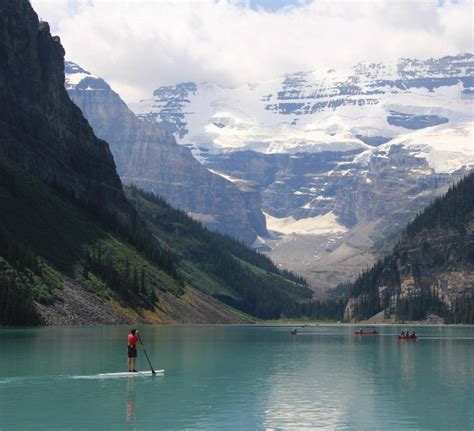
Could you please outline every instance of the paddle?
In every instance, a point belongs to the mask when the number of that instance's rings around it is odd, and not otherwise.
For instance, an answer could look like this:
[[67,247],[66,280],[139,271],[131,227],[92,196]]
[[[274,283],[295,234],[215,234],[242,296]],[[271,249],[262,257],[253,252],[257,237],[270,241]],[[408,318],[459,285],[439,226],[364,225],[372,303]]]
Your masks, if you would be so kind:
[[137,335],[146,357],[150,367],[153,375],[157,374],[153,368],[146,351],[145,348],[145,347],[138,332],[137,331]]

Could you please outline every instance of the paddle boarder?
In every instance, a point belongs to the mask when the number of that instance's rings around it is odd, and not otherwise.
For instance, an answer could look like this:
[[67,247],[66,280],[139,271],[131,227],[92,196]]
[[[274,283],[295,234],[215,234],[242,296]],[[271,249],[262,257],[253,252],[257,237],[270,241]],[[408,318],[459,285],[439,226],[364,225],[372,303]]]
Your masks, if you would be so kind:
[[138,331],[135,330],[137,329],[132,329],[128,335],[128,371],[131,372],[137,372],[137,370],[135,369],[137,353]]

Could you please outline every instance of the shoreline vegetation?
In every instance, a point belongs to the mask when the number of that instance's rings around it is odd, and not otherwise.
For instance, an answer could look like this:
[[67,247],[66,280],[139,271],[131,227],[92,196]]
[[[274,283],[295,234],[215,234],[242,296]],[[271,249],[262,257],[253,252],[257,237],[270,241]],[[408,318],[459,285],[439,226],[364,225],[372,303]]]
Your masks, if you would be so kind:
[[[298,330],[306,328],[321,327],[327,326],[361,328],[365,330],[377,327],[411,327],[473,327],[473,324],[455,323],[431,323],[424,321],[399,322],[393,323],[354,323],[344,322],[314,321],[306,322],[302,321],[296,322],[284,321],[268,322],[230,323],[162,323],[158,324],[142,323],[138,324],[139,327],[151,327],[155,326],[172,327],[215,327],[217,326],[222,327],[279,327]],[[76,328],[99,327],[105,326],[110,327],[129,327],[131,323],[126,321],[125,323],[102,324],[68,324],[46,325],[39,326],[37,325],[28,326],[18,325],[0,325],[0,330],[31,329],[44,329],[62,327]]]

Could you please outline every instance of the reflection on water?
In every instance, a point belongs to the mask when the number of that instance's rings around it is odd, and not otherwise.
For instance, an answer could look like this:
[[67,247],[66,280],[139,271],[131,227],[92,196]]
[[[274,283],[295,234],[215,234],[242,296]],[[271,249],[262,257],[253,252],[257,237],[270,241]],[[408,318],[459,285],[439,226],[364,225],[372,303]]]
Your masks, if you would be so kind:
[[[320,428],[333,429],[347,422],[347,418],[357,414],[359,422],[365,422],[364,417],[373,418],[370,425],[378,427],[373,401],[369,396],[365,401],[353,398],[354,393],[371,392],[371,358],[365,358],[361,361],[354,355],[359,346],[355,346],[340,334],[320,335],[307,334],[307,339],[300,339],[292,354],[293,360],[285,369],[281,369],[270,378],[268,398],[266,402],[264,427],[271,429],[277,428],[289,429],[297,423],[299,429],[311,429]],[[282,352],[279,362],[283,361],[286,353]],[[325,341],[323,348],[320,343],[322,336]],[[348,367],[348,362],[354,362],[353,367]],[[319,342],[315,342],[319,337]]]
[[[378,337],[354,337],[350,326],[311,326],[299,329],[297,336],[289,336],[289,327],[264,327],[180,326],[176,327],[145,327],[141,332],[147,339],[147,351],[154,364],[166,370],[164,376],[120,379],[98,379],[97,373],[120,371],[123,367],[123,335],[129,329],[118,327],[96,328],[53,328],[0,331],[0,426],[2,431],[38,429],[77,430],[242,430],[383,429],[474,430],[474,327],[417,327],[418,341],[397,341],[393,335],[406,328],[382,327]],[[138,367],[147,368],[145,358],[139,357]]]
[[134,378],[128,378],[127,380],[126,403],[126,421],[129,422],[134,421],[135,417],[135,413],[136,397],[134,383]]
[[[474,423],[473,387],[474,381],[473,367],[474,341],[473,337],[450,337],[449,332],[454,328],[444,328],[444,337],[423,337],[417,341],[397,342],[390,333],[376,338],[353,338],[349,336],[335,335],[323,343],[300,341],[299,350],[294,352],[294,357],[299,358],[290,367],[272,375],[269,393],[265,411],[264,429],[312,429],[319,427],[330,429],[347,427],[358,429],[473,429]],[[321,335],[306,334],[313,339]]]

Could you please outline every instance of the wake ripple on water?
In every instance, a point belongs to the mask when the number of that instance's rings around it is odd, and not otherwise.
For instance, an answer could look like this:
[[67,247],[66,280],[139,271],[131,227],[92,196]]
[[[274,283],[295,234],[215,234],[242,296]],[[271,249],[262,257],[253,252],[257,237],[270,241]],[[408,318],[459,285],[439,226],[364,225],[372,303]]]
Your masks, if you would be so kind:
[[19,386],[23,385],[40,384],[55,382],[72,378],[74,376],[60,375],[56,376],[20,376],[4,377],[0,377],[0,385],[14,385]]
[[[0,385],[11,385],[16,386],[38,384],[46,384],[70,380],[101,380],[113,378],[132,378],[132,376],[122,376],[124,375],[116,376],[113,375],[107,376],[99,374],[93,375],[68,375],[46,376],[22,376],[0,377]],[[163,375],[163,372],[159,372],[162,370],[157,370],[156,376],[160,376]],[[151,377],[148,375],[138,376],[140,377]],[[133,376],[133,378],[137,377],[137,376]]]

